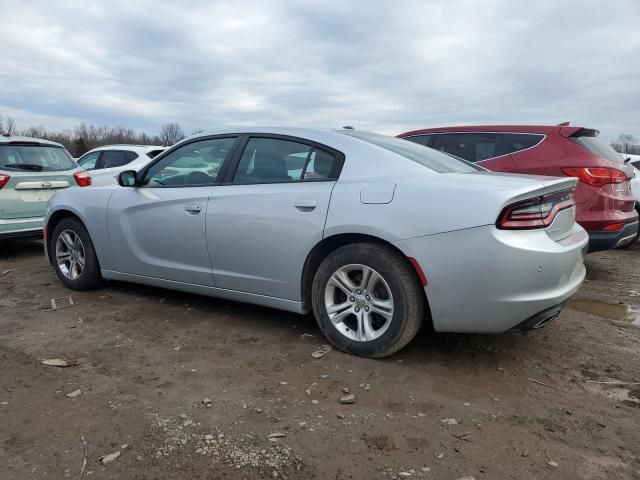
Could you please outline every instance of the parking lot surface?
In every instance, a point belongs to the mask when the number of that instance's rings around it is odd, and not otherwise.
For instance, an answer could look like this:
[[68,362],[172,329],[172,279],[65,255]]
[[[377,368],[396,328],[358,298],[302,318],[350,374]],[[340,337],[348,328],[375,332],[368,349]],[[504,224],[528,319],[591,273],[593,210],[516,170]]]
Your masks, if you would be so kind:
[[[539,331],[494,335],[464,335],[421,333],[406,349],[385,360],[365,360],[333,350],[318,360],[309,355],[325,343],[313,318],[243,304],[112,281],[98,291],[74,292],[65,289],[43,257],[41,243],[20,241],[0,243],[0,479],[81,478],[106,479],[168,478],[211,479],[223,478],[358,479],[424,478],[453,479],[469,476],[479,479],[631,479],[640,477],[640,328],[633,326],[628,313],[640,303],[640,247],[587,255],[587,282],[558,319]],[[69,367],[45,365],[42,360],[63,359]],[[53,310],[51,299],[72,296],[73,306],[60,299]],[[354,393],[355,403],[341,404],[339,399]]]

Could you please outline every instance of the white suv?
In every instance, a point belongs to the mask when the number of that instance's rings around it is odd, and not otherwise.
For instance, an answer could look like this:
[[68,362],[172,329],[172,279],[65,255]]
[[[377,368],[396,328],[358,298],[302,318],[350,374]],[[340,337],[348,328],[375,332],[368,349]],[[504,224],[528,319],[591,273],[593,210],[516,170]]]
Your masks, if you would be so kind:
[[165,150],[165,147],[159,146],[133,145],[122,144],[124,145],[110,145],[98,147],[88,152],[78,159],[77,162],[82,168],[90,172],[92,179],[92,185],[96,186],[115,185],[119,184],[117,178],[120,172],[127,170],[133,170],[138,171],[148,164],[150,160]]

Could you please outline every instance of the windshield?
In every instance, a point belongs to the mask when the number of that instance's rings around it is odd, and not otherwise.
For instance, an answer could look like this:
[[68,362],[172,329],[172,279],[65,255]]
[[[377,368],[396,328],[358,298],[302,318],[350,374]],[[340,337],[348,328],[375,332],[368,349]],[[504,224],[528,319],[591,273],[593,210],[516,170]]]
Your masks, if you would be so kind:
[[625,157],[617,152],[607,144],[594,136],[580,135],[582,136],[574,136],[570,137],[570,140],[584,148],[590,152],[605,159],[617,162],[624,162]]
[[8,145],[0,145],[0,169],[12,171],[26,171],[43,172],[64,171],[74,169],[76,165],[64,148],[52,146],[6,144]]
[[347,130],[340,133],[357,138],[364,141],[385,149],[415,162],[439,173],[483,171],[483,169],[463,160],[407,140],[397,138],[368,132],[362,132],[351,130]]

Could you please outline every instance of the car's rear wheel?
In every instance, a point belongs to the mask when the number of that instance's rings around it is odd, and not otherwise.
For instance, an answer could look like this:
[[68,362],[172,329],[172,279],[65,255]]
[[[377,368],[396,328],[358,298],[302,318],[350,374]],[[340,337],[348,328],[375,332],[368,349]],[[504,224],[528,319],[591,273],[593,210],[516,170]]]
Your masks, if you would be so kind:
[[102,280],[98,261],[91,238],[83,224],[75,218],[65,218],[58,223],[53,231],[51,243],[51,257],[56,272],[61,281],[69,288],[76,290],[85,290],[97,288]]
[[343,351],[364,357],[377,358],[388,356],[401,349],[412,340],[420,328],[425,312],[425,297],[415,271],[404,257],[392,249],[376,243],[358,243],[339,248],[327,256],[316,273],[312,289],[312,303],[315,316],[322,331],[332,344]]

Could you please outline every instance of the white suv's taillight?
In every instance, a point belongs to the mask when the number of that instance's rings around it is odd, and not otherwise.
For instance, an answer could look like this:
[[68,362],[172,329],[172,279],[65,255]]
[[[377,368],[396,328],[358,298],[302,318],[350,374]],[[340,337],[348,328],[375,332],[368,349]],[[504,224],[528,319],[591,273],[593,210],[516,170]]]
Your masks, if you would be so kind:
[[86,187],[91,185],[92,183],[92,179],[90,173],[84,170],[74,173],[73,175],[75,179],[78,186],[81,187]]
[[0,174],[0,189],[4,187],[9,181],[11,177],[8,175],[4,174]]
[[545,228],[551,224],[559,211],[575,206],[574,197],[574,190],[570,189],[552,193],[518,202],[504,208],[500,215],[496,224],[497,228],[502,229],[530,229]]

